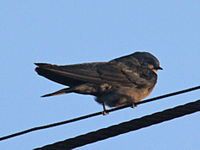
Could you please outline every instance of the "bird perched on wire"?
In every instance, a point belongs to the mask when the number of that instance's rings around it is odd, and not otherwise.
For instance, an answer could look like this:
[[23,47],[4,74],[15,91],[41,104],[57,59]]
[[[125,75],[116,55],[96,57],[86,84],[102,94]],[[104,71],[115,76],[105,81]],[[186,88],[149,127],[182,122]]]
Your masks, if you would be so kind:
[[87,94],[96,96],[95,100],[99,103],[103,105],[103,114],[106,114],[106,110],[105,105],[112,107],[118,107],[126,105],[131,105],[135,106],[135,102],[137,102],[141,100],[150,94],[154,87],[157,81],[157,70],[162,69],[157,58],[151,54],[147,52],[135,52],[135,53],[125,56],[117,58],[107,62],[101,62],[87,63],[68,65],[58,66],[60,65],[53,65],[45,63],[35,63],[37,66],[35,70],[38,74],[58,83],[68,86],[68,87],[52,93],[41,96],[44,97],[74,92],[81,94]]

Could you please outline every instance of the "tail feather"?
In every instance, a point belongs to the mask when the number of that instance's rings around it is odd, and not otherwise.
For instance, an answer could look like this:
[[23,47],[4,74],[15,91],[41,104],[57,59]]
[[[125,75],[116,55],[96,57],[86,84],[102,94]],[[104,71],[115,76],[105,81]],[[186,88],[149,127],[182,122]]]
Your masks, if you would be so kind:
[[34,63],[35,65],[39,67],[44,66],[50,66],[50,64],[44,63]]
[[75,91],[71,88],[65,88],[63,89],[62,89],[58,91],[51,93],[41,96],[41,97],[45,97],[59,95],[73,92]]

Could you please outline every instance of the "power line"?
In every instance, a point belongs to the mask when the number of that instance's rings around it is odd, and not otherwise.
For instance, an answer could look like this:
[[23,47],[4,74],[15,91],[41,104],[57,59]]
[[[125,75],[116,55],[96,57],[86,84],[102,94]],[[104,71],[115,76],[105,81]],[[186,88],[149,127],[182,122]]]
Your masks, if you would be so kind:
[[177,118],[186,115],[200,111],[200,100],[196,100],[198,101],[188,103],[184,105],[182,105],[169,109],[149,115],[139,118],[135,119],[115,125],[92,132],[82,135],[72,138],[71,138],[52,144],[39,148],[33,149],[36,150],[54,150],[52,149],[61,150],[66,150],[79,147],[99,141],[122,134],[132,131],[133,131],[159,123]]
[[[32,128],[19,132],[2,137],[0,137],[0,141],[4,140],[21,135],[35,131],[49,128],[61,125],[70,123],[81,120],[89,118],[100,115],[102,115],[102,112],[95,112],[97,113],[93,113],[88,115],[83,116],[68,120],[59,122],[46,125]],[[152,98],[135,103],[137,105],[142,104],[153,101],[158,100],[169,97],[185,93],[190,92],[195,90],[200,89],[200,86],[195,86],[197,87],[194,87],[186,89],[171,93],[167,94]],[[129,105],[125,105],[127,106],[124,106],[107,110],[107,112],[112,112],[123,109],[131,106]]]

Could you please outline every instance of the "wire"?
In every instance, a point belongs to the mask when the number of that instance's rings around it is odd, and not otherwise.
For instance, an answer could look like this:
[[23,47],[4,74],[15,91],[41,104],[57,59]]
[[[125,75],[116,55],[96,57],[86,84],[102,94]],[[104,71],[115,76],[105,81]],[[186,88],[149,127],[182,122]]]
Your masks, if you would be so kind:
[[[83,116],[68,120],[55,123],[54,123],[47,125],[31,128],[23,131],[12,134],[6,136],[0,137],[0,141],[1,141],[14,137],[28,133],[38,130],[46,129],[49,128],[61,125],[70,123],[81,120],[89,118],[100,115],[102,115],[102,112],[95,112],[97,113],[93,113],[88,115]],[[153,101],[169,97],[181,94],[188,92],[194,91],[195,90],[200,89],[200,86],[195,86],[197,87],[194,87],[179,91],[167,94],[152,98],[135,103],[137,105],[142,104]],[[131,106],[129,105],[125,106],[114,108],[106,111],[108,112],[112,112],[123,109]]]
[[169,109],[149,115],[139,118],[135,119],[115,125],[105,128],[92,132],[82,135],[72,138],[67,139],[63,141],[57,142],[53,144],[47,145],[43,147],[34,149],[35,150],[55,150],[53,149],[60,150],[66,150],[79,147],[99,141],[122,134],[137,130],[146,127],[156,124],[166,121],[174,119],[186,115],[200,111],[200,100],[196,100],[198,101],[188,103],[184,105],[177,106],[173,108]]

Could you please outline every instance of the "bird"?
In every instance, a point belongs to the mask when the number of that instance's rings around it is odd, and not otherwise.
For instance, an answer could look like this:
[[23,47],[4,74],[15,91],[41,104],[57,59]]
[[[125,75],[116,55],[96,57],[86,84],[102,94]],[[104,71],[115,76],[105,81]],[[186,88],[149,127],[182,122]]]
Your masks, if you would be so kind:
[[35,63],[36,66],[35,71],[40,75],[48,79],[68,87],[52,93],[41,96],[41,97],[45,97],[64,94],[71,93],[75,93],[96,96],[95,101],[103,106],[103,115],[108,114],[105,105],[112,107],[121,107],[127,105],[136,106],[136,103],[148,96],[151,93],[155,86],[157,81],[157,70],[163,70],[158,59],[155,56],[148,52],[139,52],[139,51],[128,55],[113,59],[107,62],[98,62],[86,63],[67,65],[57,65],[45,63]]

